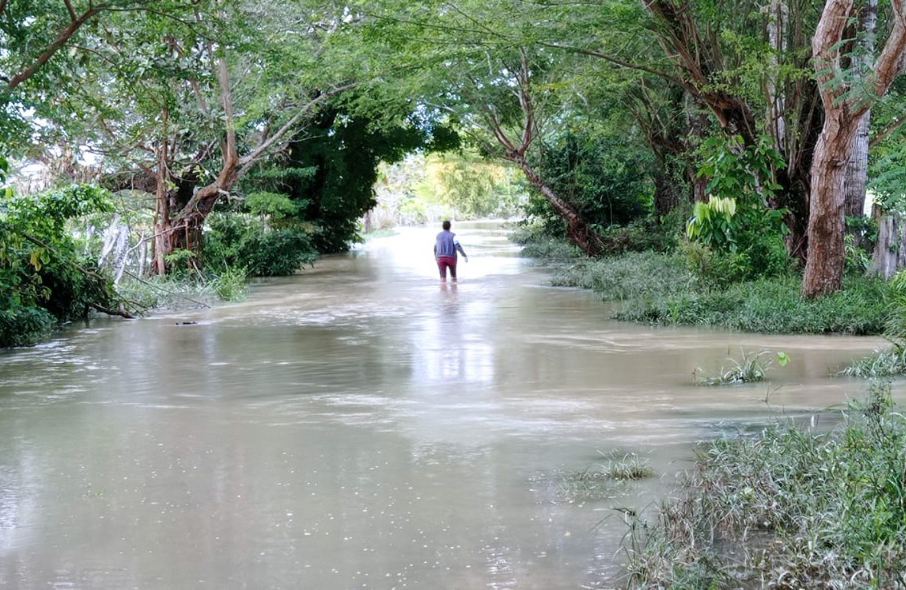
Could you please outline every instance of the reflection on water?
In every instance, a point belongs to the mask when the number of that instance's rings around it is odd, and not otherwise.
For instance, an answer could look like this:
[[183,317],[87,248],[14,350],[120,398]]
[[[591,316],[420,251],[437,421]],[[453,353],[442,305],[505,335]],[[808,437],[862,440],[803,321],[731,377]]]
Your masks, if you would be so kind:
[[[862,393],[862,383],[828,378],[829,370],[882,344],[878,339],[741,335],[715,331],[659,329],[609,321],[606,306],[592,293],[547,287],[546,275],[521,258],[494,226],[455,227],[471,258],[460,266],[460,283],[439,284],[431,251],[436,228],[407,230],[341,257],[329,258],[298,276],[262,282],[247,303],[133,322],[103,321],[67,332],[50,344],[0,355],[0,588],[574,588],[606,585],[618,570],[618,546],[625,529],[613,507],[645,508],[663,495],[690,457],[692,442],[735,428],[766,422],[779,412],[800,415]],[[607,500],[579,505],[565,502],[560,492],[562,474],[594,465],[613,450],[639,452],[663,476],[640,484],[615,485]],[[725,358],[741,351],[784,350],[792,359],[788,367],[771,369],[772,384],[731,389],[693,387],[693,369],[717,370]]]

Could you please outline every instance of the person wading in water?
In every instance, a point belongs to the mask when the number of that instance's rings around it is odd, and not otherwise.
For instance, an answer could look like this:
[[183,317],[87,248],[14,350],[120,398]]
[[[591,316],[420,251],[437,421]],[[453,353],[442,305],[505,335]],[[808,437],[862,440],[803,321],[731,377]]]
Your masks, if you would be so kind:
[[452,281],[457,281],[456,267],[457,263],[457,251],[462,254],[465,261],[468,262],[468,258],[461,245],[453,232],[450,231],[451,223],[446,219],[442,224],[443,231],[437,234],[436,241],[434,247],[434,253],[442,281],[446,281],[447,270],[449,268]]

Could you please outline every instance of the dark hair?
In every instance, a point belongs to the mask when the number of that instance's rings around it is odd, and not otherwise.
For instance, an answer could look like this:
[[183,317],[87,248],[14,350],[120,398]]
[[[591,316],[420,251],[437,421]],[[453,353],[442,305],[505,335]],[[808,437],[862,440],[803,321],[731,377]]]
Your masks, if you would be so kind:
[[442,224],[442,228],[445,230],[450,230],[451,224],[452,223],[448,220],[444,220]]

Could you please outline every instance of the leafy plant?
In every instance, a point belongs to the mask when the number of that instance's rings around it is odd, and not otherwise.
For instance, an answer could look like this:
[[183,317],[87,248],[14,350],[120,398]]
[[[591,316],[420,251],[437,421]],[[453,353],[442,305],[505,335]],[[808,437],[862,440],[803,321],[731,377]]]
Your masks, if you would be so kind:
[[318,255],[307,232],[298,226],[273,228],[260,219],[246,214],[221,213],[210,216],[205,237],[205,248],[202,254],[204,266],[217,272],[231,268],[243,268],[251,276],[277,276],[293,274],[305,264],[313,263]]
[[233,302],[244,300],[247,294],[246,279],[246,273],[244,269],[231,267],[227,267],[221,271],[211,282],[213,290],[221,300]]
[[710,247],[723,251],[735,252],[737,248],[737,235],[740,229],[739,220],[735,219],[736,213],[736,199],[730,198],[712,197],[707,203],[701,202],[695,203],[692,217],[687,224],[686,233],[689,238]]
[[34,343],[47,334],[49,327],[55,323],[85,317],[92,307],[115,308],[122,302],[109,280],[98,271],[92,262],[82,257],[66,226],[67,221],[94,212],[111,210],[109,192],[90,185],[74,185],[35,195],[16,195],[6,187],[2,187],[0,201],[0,290],[3,294],[0,304],[0,346],[14,346]]
[[[717,375],[711,376],[705,376],[701,368],[697,368],[694,372],[695,379],[700,385],[716,386],[733,385],[763,381],[770,366],[773,362],[770,351],[763,350],[757,353],[752,354],[742,351],[742,359],[738,360],[731,358],[726,359],[730,363],[728,367],[722,367]],[[789,361],[785,353],[778,353],[777,357],[784,365]]]

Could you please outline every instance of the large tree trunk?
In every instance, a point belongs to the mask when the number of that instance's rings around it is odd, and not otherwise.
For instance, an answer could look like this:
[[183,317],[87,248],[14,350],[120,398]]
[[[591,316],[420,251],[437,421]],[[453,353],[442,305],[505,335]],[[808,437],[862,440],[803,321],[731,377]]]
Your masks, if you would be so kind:
[[852,152],[848,162],[844,190],[844,212],[846,216],[863,216],[864,212],[867,181],[869,137],[870,111],[867,111],[856,130],[852,148]]
[[786,36],[784,30],[789,19],[789,10],[786,0],[771,0],[769,7],[767,30],[770,47],[774,50],[770,58],[770,74],[767,81],[768,104],[768,127],[774,141],[775,148],[781,153],[786,153],[786,143],[785,96],[777,84],[780,77],[780,55],[786,52]]
[[[845,29],[852,14],[853,0],[827,0],[812,43],[813,62],[825,112],[824,126],[813,156],[808,237],[809,251],[802,286],[802,296],[811,298],[833,293],[841,288],[844,263],[844,187],[856,133],[873,100],[882,97],[900,71],[900,63],[906,50],[906,22],[904,0],[890,0],[894,18],[890,34],[870,73],[845,71],[842,64],[841,43]],[[844,80],[853,74],[857,79],[864,78],[867,83],[864,91],[854,91]]]
[[[852,154],[848,163],[847,177],[845,185],[845,216],[864,216],[864,210],[867,180],[869,141],[870,110],[868,111],[857,129]],[[867,0],[860,13],[860,28],[863,34],[859,42],[860,51],[854,51],[850,66],[857,72],[862,72],[871,67],[872,63],[871,57],[874,51],[874,37],[877,21],[877,0]]]
[[844,188],[847,172],[847,167],[857,126],[861,118],[854,121],[847,113],[837,110],[827,114],[821,136],[815,149],[813,160],[808,233],[809,251],[803,279],[802,295],[810,298],[833,293],[841,288],[844,263]]
[[658,217],[667,214],[678,206],[682,200],[682,187],[677,185],[676,180],[664,162],[659,162],[653,174],[655,187],[654,194],[654,214]]

